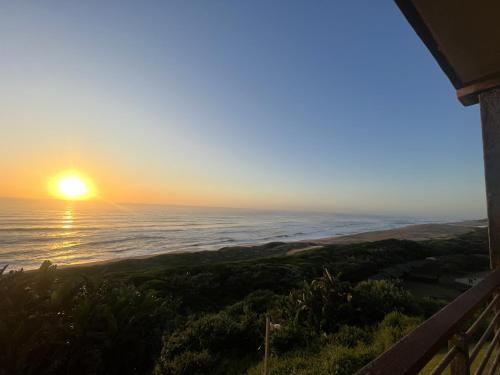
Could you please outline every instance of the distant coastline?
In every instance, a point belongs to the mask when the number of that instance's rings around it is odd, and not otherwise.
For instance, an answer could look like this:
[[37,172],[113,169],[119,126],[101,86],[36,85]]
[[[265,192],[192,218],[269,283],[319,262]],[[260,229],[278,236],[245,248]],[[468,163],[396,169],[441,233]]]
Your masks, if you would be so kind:
[[[436,240],[441,240],[453,238],[473,231],[477,229],[487,227],[487,220],[485,219],[445,223],[417,224],[407,225],[399,228],[383,230],[370,231],[347,235],[343,235],[307,240],[284,242],[280,242],[282,248],[289,248],[286,252],[287,255],[292,255],[330,245],[341,245],[379,241],[391,239],[415,241]],[[263,244],[256,244],[222,247],[216,250],[202,250],[194,252],[178,251],[161,254],[156,254],[133,257],[112,259],[100,261],[76,264],[62,265],[61,267],[66,269],[68,268],[89,267],[138,260],[153,260],[157,258],[173,255],[183,254],[210,253],[223,251],[228,252],[235,250],[247,251],[258,250],[269,247],[274,248],[277,242],[270,242]]]
[[57,204],[11,201],[3,206],[0,218],[0,265],[10,264],[9,269],[37,269],[45,259],[59,265],[73,265],[182,252],[214,251],[226,246],[252,246],[275,242],[317,241],[329,238],[399,228],[409,225],[450,222],[451,218],[439,220],[435,218],[327,213],[270,211],[173,207],[158,205],[137,205],[121,207],[106,205],[69,204],[61,205]]
[[434,239],[446,239],[469,232],[477,228],[486,228],[488,224],[486,219],[479,220],[470,220],[458,222],[446,223],[414,224],[408,225],[398,228],[392,229],[371,231],[354,234],[328,237],[315,240],[308,242],[315,242],[322,245],[333,244],[341,244],[367,242],[389,239],[394,239],[418,241]]

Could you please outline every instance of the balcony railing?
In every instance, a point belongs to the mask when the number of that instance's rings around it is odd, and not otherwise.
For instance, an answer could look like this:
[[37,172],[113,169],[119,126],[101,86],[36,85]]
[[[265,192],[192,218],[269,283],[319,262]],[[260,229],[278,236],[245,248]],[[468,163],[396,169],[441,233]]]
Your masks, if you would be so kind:
[[[500,354],[497,349],[500,338],[500,289],[500,268],[487,276],[484,280],[461,295],[373,361],[360,370],[356,375],[403,375],[418,374],[440,350],[448,344],[448,350],[437,365],[431,370],[430,374],[435,375],[443,373],[449,367],[451,375],[471,375],[471,369],[475,369],[474,375],[484,374],[487,369],[487,374],[495,374],[499,371],[500,359]],[[477,319],[473,320],[476,315]]]

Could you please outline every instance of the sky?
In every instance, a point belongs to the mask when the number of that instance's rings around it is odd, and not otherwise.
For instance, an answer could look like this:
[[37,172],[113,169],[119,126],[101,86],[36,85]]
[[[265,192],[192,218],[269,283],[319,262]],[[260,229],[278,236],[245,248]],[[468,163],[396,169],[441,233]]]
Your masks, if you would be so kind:
[[93,180],[101,199],[114,202],[133,202],[345,212],[476,218],[486,216],[479,108],[461,106],[450,83],[392,1],[193,1],[13,1],[0,1],[0,197],[48,198],[47,180],[64,169],[77,169]]

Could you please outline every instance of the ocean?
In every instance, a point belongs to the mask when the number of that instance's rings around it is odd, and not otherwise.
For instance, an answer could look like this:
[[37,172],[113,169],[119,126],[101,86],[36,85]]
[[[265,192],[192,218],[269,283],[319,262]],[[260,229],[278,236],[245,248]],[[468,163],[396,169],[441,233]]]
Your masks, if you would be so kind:
[[377,230],[394,228],[412,224],[437,222],[427,218],[392,217],[382,216],[236,209],[179,207],[160,205],[140,205],[136,204],[118,205],[99,203],[0,199],[0,267],[7,264],[9,269],[36,269],[46,259],[58,265],[67,265],[176,252],[188,252],[204,250],[214,250],[227,246],[260,244],[268,242],[305,240]]

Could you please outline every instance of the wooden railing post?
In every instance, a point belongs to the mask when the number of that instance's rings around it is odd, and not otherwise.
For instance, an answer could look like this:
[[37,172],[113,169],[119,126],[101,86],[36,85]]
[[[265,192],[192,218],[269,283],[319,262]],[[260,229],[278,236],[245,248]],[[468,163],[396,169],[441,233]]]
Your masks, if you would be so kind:
[[[495,314],[499,312],[500,310],[500,299],[499,297],[500,291],[498,291],[493,294],[493,298],[496,298],[496,302],[494,302],[493,310]],[[495,332],[499,330],[500,328],[500,323],[498,320],[494,325],[494,330]]]
[[448,345],[449,349],[453,348],[454,346],[457,348],[457,352],[454,357],[450,365],[450,371],[451,375],[470,375],[469,351],[467,341],[467,335],[463,332],[459,332],[454,335],[449,341]]
[[[494,359],[490,369],[489,374],[496,374],[499,372],[495,372],[500,364],[500,348],[498,352],[497,350],[497,357]],[[495,304],[493,308],[493,312],[494,311],[496,315],[500,310],[500,298],[497,298]],[[500,328],[500,322],[497,320],[494,325],[494,329],[495,335],[499,332]],[[499,293],[498,290],[493,296],[498,297]],[[498,348],[498,343],[497,346]]]

